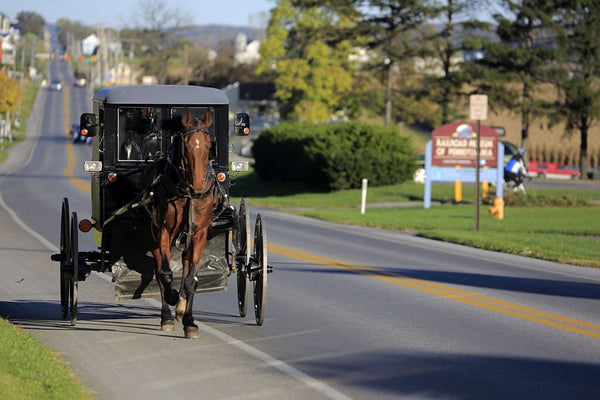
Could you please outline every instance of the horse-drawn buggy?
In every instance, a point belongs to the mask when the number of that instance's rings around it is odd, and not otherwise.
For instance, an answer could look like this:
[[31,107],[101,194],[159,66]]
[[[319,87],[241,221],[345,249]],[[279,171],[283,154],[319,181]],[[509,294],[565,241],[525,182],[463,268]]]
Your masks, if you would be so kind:
[[[256,217],[253,242],[251,246],[249,211],[245,199],[235,208],[229,201],[230,172],[229,157],[229,102],[225,94],[218,89],[192,86],[141,85],[103,88],[94,94],[92,113],[82,114],[80,124],[82,134],[92,137],[92,160],[85,162],[84,168],[91,173],[92,218],[79,221],[76,212],[70,212],[68,198],[62,199],[60,229],[60,252],[51,257],[60,263],[60,296],[63,319],[70,315],[72,326],[77,322],[78,282],[86,279],[92,271],[112,273],[117,299],[152,297],[161,297],[161,330],[174,330],[174,321],[170,307],[175,305],[176,317],[182,321],[186,338],[198,337],[198,328],[193,321],[192,303],[195,293],[227,290],[228,276],[236,273],[239,314],[246,316],[251,281],[253,285],[255,319],[260,326],[264,320],[268,271],[266,230],[260,214]],[[232,117],[234,135],[249,135],[249,116],[241,112]],[[87,232],[92,231],[97,250],[79,251],[78,231]],[[232,162],[231,172],[247,170],[247,162]]]

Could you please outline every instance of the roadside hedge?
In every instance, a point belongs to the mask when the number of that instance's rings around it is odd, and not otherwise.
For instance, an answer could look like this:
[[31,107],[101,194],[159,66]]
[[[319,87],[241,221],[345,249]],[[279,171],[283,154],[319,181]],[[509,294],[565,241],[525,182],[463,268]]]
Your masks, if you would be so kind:
[[331,191],[361,187],[362,178],[367,178],[371,187],[399,183],[411,178],[415,168],[415,157],[412,142],[409,137],[402,137],[395,128],[357,123],[327,124],[293,123],[284,123],[263,131],[253,144],[253,154],[255,161],[255,170],[260,178],[266,180],[291,180],[305,182],[320,190]]

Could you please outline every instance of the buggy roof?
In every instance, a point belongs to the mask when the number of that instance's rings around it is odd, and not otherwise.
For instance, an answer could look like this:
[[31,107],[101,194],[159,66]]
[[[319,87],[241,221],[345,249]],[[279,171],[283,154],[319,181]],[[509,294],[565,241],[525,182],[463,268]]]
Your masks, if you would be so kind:
[[98,101],[106,104],[132,104],[141,105],[145,104],[154,105],[228,105],[229,101],[224,92],[215,88],[196,86],[172,85],[133,85],[129,86],[122,86],[106,87],[97,91],[94,96],[94,101]]

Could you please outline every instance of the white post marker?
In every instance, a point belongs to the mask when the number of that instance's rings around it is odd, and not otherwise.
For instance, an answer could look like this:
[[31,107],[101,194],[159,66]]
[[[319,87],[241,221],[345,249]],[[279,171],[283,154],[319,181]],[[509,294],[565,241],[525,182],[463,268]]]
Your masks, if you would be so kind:
[[365,214],[366,202],[367,188],[368,184],[368,180],[366,179],[362,179],[362,186],[361,184],[362,189],[361,208],[361,215]]

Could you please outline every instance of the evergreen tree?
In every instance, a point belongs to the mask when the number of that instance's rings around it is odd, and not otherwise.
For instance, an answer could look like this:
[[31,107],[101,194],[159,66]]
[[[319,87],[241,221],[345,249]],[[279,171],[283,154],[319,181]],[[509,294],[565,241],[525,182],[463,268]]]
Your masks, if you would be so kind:
[[45,19],[38,13],[34,11],[22,11],[17,14],[16,18],[19,22],[19,28],[21,35],[25,35],[28,33],[32,33],[41,38],[43,38],[43,33],[44,27],[46,23]]
[[579,130],[580,136],[580,150],[579,165],[582,176],[586,173],[588,164],[587,159],[588,132],[592,125],[597,122],[600,117],[600,84],[599,80],[600,62],[600,48],[598,42],[600,35],[600,4],[595,0],[562,0],[559,5],[559,21],[565,33],[561,36],[560,47],[567,61],[565,65],[567,72],[558,83],[561,96],[558,103],[561,112],[555,115],[554,122],[559,116],[565,119],[565,131],[569,134]]
[[469,82],[468,74],[464,73],[461,67],[463,60],[463,51],[473,49],[480,49],[481,42],[477,40],[478,36],[489,29],[489,23],[477,20],[474,16],[486,5],[479,0],[447,0],[434,3],[429,10],[429,14],[441,23],[428,26],[433,32],[427,35],[420,52],[423,58],[435,60],[434,65],[439,66],[440,71],[436,74],[425,74],[424,81],[430,99],[439,104],[442,124],[446,124],[462,117],[454,105],[461,101],[462,91],[465,84]]
[[369,48],[376,51],[379,56],[379,64],[384,71],[383,78],[385,82],[385,124],[389,125],[392,121],[392,107],[395,78],[394,74],[400,71],[400,66],[408,60],[412,60],[418,53],[418,28],[425,20],[428,9],[425,2],[418,0],[367,0],[363,1],[357,1],[357,5],[364,11],[359,30],[360,35],[367,37]]
[[504,13],[499,13],[494,16],[498,24],[496,32],[499,38],[498,42],[489,41],[484,47],[485,58],[477,63],[485,68],[474,69],[479,80],[478,89],[490,97],[489,103],[519,113],[521,117],[521,147],[526,148],[532,120],[538,117],[550,115],[553,111],[549,101],[538,93],[544,83],[552,83],[554,75],[553,70],[559,55],[552,44],[556,37],[556,26],[553,21],[555,10],[553,2],[546,0],[503,0]]

